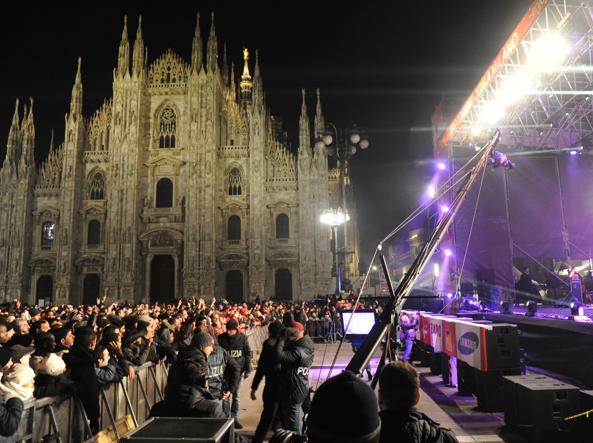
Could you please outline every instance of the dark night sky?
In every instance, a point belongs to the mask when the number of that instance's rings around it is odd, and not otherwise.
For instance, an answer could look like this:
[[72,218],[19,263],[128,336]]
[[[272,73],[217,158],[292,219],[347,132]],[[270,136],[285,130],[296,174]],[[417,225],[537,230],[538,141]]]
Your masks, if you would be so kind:
[[67,110],[78,56],[83,57],[84,114],[91,115],[111,92],[112,71],[115,66],[124,13],[129,15],[130,39],[135,35],[138,14],[143,14],[143,31],[151,62],[169,47],[189,61],[196,14],[200,10],[203,39],[207,37],[211,11],[215,10],[219,48],[226,40],[232,60],[241,65],[241,46],[259,49],[264,88],[273,114],[282,116],[292,141],[296,141],[301,87],[308,89],[310,116],[314,111],[314,88],[321,88],[325,119],[343,127],[356,123],[370,131],[371,147],[353,158],[351,167],[358,205],[363,258],[372,253],[375,244],[417,205],[425,173],[419,162],[432,154],[431,131],[418,131],[411,128],[429,128],[432,109],[443,98],[450,113],[462,102],[530,4],[530,0],[465,0],[367,1],[345,6],[343,2],[318,1],[314,2],[145,2],[141,5],[129,2],[110,7],[102,2],[81,2],[64,9],[50,1],[51,6],[32,6],[25,2],[0,18],[0,34],[3,62],[0,66],[0,134],[2,157],[16,98],[35,97],[38,160],[46,155],[51,127],[55,128],[57,142],[63,141],[64,114]]

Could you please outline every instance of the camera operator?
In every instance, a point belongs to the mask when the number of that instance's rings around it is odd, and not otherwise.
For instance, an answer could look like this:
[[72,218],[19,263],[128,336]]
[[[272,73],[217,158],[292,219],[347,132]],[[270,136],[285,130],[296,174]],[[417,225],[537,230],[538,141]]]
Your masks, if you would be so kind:
[[304,326],[298,322],[293,322],[291,326],[286,329],[285,336],[279,339],[276,346],[276,356],[281,365],[280,374],[280,410],[284,429],[300,432],[301,428],[300,410],[309,392],[309,385],[308,374],[314,358],[314,345],[310,337],[304,335]]

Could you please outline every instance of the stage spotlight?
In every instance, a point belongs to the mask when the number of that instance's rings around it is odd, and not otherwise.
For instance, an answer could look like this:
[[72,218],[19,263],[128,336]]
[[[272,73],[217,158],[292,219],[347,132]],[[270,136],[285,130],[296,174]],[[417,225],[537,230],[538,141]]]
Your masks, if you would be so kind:
[[449,212],[450,209],[449,206],[445,205],[441,205],[440,209],[441,211],[441,212],[445,213]]
[[537,311],[537,304],[535,301],[529,300],[526,305],[527,311],[525,315],[529,317],[533,317],[536,315]]
[[449,257],[453,254],[452,253],[451,249],[448,249],[448,248],[444,250],[444,252],[445,256]]
[[446,169],[446,167],[445,163],[441,162],[437,163],[437,168],[442,171]]
[[570,51],[570,47],[562,35],[557,32],[551,32],[542,36],[539,40],[535,42],[532,48],[530,48],[529,53],[528,65],[531,70],[536,72],[542,72],[547,71],[556,67],[562,63]]
[[571,150],[570,153],[571,156],[577,155],[577,151],[575,150]]
[[481,132],[481,128],[478,126],[473,126],[471,129],[471,134],[473,137],[477,137],[479,136]]
[[570,310],[571,316],[581,316],[585,313],[583,308],[578,301],[574,300],[570,303]]
[[504,314],[512,314],[511,305],[510,301],[504,300],[500,303],[501,309],[501,313]]
[[434,185],[432,184],[428,186],[427,191],[429,198],[434,198],[436,194],[436,189]]
[[484,312],[488,311],[488,307],[486,302],[484,301],[480,301],[479,306],[479,310],[480,312]]

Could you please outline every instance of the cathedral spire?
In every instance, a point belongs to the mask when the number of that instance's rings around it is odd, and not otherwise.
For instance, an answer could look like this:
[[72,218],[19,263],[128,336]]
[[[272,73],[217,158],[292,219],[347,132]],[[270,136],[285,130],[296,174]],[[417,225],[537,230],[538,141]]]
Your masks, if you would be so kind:
[[260,72],[259,59],[259,53],[256,49],[255,66],[254,70],[253,87],[253,103],[259,105],[263,104],[264,97],[263,96],[263,85],[261,76]]
[[118,61],[117,72],[119,76],[124,77],[129,71],[129,55],[130,47],[128,38],[127,19],[127,14],[124,17],[124,26],[122,31],[122,35],[118,53]]
[[142,16],[139,16],[138,26],[135,40],[134,44],[133,57],[133,62],[132,73],[136,75],[136,76],[140,76],[144,66],[144,60],[145,50],[142,35]]
[[230,96],[233,101],[237,100],[236,99],[236,91],[235,76],[234,61],[231,65],[230,80],[230,86],[229,84],[230,92]]
[[200,13],[197,14],[196,24],[192,46],[192,52],[191,63],[192,71],[197,72],[201,70],[203,63],[203,55],[202,57],[203,44],[201,36],[200,23]]
[[310,133],[310,123],[307,111],[305,96],[305,89],[302,89],[302,99],[301,112],[299,126],[299,152],[304,156],[310,156],[310,146],[311,142]]
[[227,56],[227,50],[226,41],[223,45],[223,55],[222,72],[223,80],[226,86],[227,84],[228,86],[229,78],[229,70]]
[[321,101],[320,96],[320,92],[319,87],[316,91],[317,99],[315,119],[314,123],[315,127],[315,136],[317,137],[325,131],[325,120],[322,111]]
[[8,162],[12,162],[16,155],[17,151],[19,147],[20,133],[19,110],[19,100],[17,97],[15,105],[15,109],[12,120],[11,126],[9,132],[7,143],[7,147],[5,164]]
[[83,92],[82,88],[81,75],[81,56],[78,59],[78,64],[75,82],[72,89],[71,101],[70,106],[70,117],[74,117],[76,119],[82,115]]
[[244,63],[243,72],[241,77],[240,86],[240,100],[242,104],[246,104],[251,103],[252,91],[253,84],[251,80],[251,76],[249,72],[248,59],[249,61],[249,52],[247,48],[244,48],[243,53]]
[[23,123],[21,127],[22,135],[22,140],[21,163],[26,166],[32,165],[34,161],[35,127],[34,125],[33,106],[34,103],[33,98],[30,98],[30,107],[23,119]]
[[215,16],[213,11],[212,14],[212,18],[210,30],[210,33],[207,44],[207,68],[209,72],[214,72],[218,69],[218,65],[217,61],[218,57],[218,50],[216,33],[215,28]]

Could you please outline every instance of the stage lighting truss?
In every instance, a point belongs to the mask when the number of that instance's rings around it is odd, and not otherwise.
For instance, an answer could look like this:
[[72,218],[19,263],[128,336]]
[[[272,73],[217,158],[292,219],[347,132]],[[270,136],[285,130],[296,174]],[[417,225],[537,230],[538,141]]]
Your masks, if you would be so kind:
[[578,0],[562,1],[549,1],[508,58],[501,64],[493,63],[489,68],[488,84],[474,100],[470,97],[444,134],[442,141],[465,150],[479,142],[481,137],[486,137],[489,128],[497,127],[501,129],[503,147],[512,150],[573,149],[578,146],[593,147],[593,0]]

